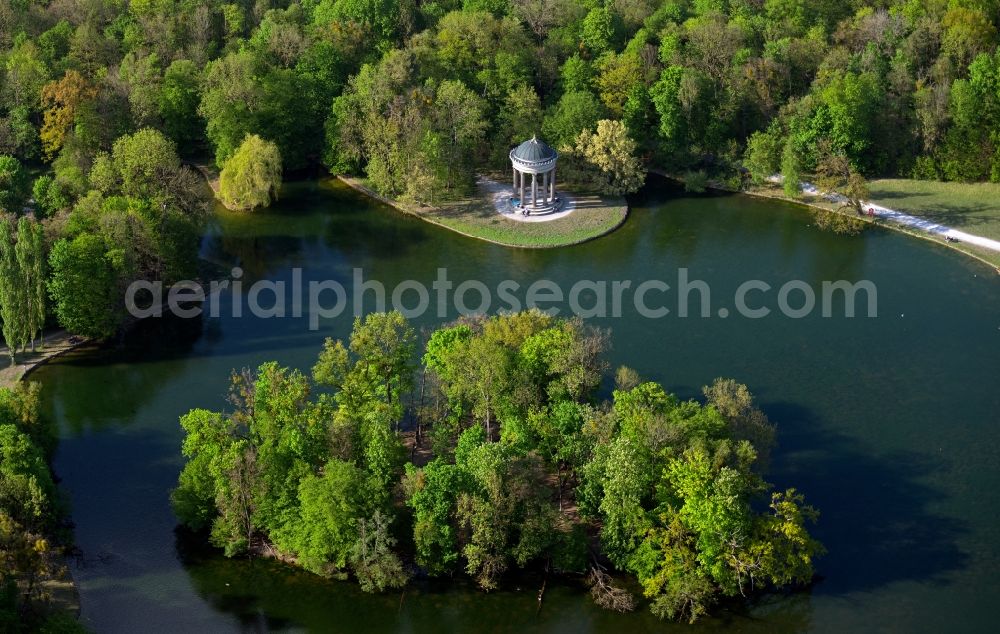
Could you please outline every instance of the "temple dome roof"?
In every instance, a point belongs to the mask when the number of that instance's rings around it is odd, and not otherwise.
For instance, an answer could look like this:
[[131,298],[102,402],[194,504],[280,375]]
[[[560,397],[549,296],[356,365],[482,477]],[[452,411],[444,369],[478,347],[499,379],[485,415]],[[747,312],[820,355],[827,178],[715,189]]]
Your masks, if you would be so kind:
[[555,158],[559,155],[554,149],[536,137],[532,137],[532,139],[523,142],[511,151],[511,158],[528,163],[538,163],[550,160]]

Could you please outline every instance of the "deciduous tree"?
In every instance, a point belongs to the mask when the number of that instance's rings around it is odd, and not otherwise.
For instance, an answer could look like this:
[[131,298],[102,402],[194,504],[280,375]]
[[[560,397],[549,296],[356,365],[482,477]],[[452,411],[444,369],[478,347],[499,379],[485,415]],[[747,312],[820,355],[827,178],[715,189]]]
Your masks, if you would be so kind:
[[277,145],[256,135],[248,135],[234,154],[226,161],[221,173],[219,195],[223,203],[232,210],[251,210],[255,208],[268,206],[277,199],[280,190],[282,169],[281,156]]
[[97,235],[85,233],[71,239],[61,239],[54,245],[50,257],[52,276],[49,282],[49,292],[53,302],[54,311],[61,324],[73,333],[98,339],[110,336],[117,329],[121,309],[117,288],[117,277],[111,263],[107,257],[108,250],[103,240]]
[[12,366],[15,361],[15,354],[27,344],[29,331],[27,286],[16,253],[17,234],[14,222],[9,216],[2,216],[0,220],[0,319],[2,319],[2,331]]
[[602,120],[597,123],[596,132],[592,133],[588,129],[581,132],[576,141],[575,152],[589,169],[589,176],[601,192],[610,195],[619,195],[633,193],[639,190],[645,181],[645,171],[641,162],[636,156],[637,144],[629,135],[625,125],[619,121],[611,120]]
[[25,216],[19,220],[17,228],[17,242],[15,248],[17,263],[24,288],[20,293],[24,303],[22,307],[24,323],[23,327],[33,353],[35,348],[35,341],[40,335],[45,324],[46,312],[46,296],[45,289],[47,268],[46,261],[44,230],[40,223]]
[[68,69],[62,78],[48,83],[42,88],[41,101],[44,111],[44,122],[40,133],[43,149],[47,157],[52,158],[62,147],[68,134],[74,125],[75,118],[82,106],[98,95],[96,90],[78,71]]
[[582,130],[593,130],[603,115],[603,109],[592,93],[583,91],[565,93],[556,104],[546,112],[542,130],[549,143],[558,148],[571,147]]
[[7,155],[0,155],[0,213],[5,212],[16,215],[20,214],[30,192],[30,186],[28,175],[17,158]]

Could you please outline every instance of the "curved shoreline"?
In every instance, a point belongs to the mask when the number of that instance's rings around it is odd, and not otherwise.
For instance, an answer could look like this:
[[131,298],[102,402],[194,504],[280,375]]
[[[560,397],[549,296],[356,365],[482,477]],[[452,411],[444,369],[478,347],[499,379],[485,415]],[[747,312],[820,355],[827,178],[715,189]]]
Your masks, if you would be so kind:
[[219,181],[220,175],[218,170],[204,163],[192,161],[185,161],[184,163],[203,176],[207,184],[213,193],[213,197],[217,199],[219,192]]
[[[417,212],[396,200],[384,197],[362,183],[359,179],[339,174],[335,178],[355,191],[380,202],[402,213],[419,218],[424,221],[466,237],[509,248],[536,249],[549,249],[573,246],[586,243],[608,235],[620,228],[627,221],[630,211],[629,204],[625,200],[624,212],[616,223],[598,233],[581,238],[557,243],[540,245],[528,244],[516,244],[493,239],[485,236],[473,234],[445,223],[437,219]],[[487,201],[483,204],[493,204]]]
[[[963,249],[953,243],[936,239],[934,235],[916,230],[909,226],[893,222],[879,222],[879,218],[873,218],[844,212],[836,208],[824,206],[817,202],[791,198],[783,195],[762,190],[736,190],[713,181],[708,184],[707,188],[716,191],[750,196],[755,198],[775,200],[806,208],[814,209],[832,213],[836,213],[860,220],[867,224],[872,226],[885,228],[950,249],[975,260],[987,266],[995,273],[1000,275],[1000,266],[975,253]],[[649,170],[647,174],[653,174],[683,184],[684,180],[679,177],[654,168]]]
[[[0,372],[0,387],[7,387],[27,378],[40,367],[46,364],[51,360],[73,351],[92,342],[89,338],[81,338],[75,342],[69,342],[74,337],[64,329],[59,329],[47,336],[43,335],[44,347],[37,348],[35,352],[18,353],[22,355],[37,356],[28,361],[3,368]],[[7,346],[0,346],[0,357],[9,358]]]

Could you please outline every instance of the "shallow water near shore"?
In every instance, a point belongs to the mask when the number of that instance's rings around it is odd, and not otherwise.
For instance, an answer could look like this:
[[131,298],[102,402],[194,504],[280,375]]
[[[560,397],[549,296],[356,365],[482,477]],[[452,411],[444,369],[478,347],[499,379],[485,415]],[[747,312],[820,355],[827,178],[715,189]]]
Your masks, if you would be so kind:
[[[73,352],[36,371],[46,410],[59,421],[62,436],[54,467],[72,504],[81,562],[74,574],[80,586],[83,623],[99,632],[298,630],[330,632],[376,631],[617,632],[720,630],[783,632],[888,629],[908,631],[981,631],[992,629],[1000,596],[1000,389],[1000,276],[958,253],[890,231],[872,230],[859,237],[836,236],[811,227],[811,214],[792,205],[734,195],[690,197],[659,180],[633,199],[630,219],[615,233],[584,245],[554,250],[514,250],[462,237],[372,202],[336,182],[290,184],[277,207],[250,215],[220,211],[202,242],[202,255],[215,268],[243,267],[245,283],[263,279],[291,281],[291,269],[301,266],[306,280],[335,279],[351,291],[353,268],[391,288],[404,279],[432,283],[443,266],[455,283],[474,278],[495,289],[500,280],[553,280],[568,288],[578,280],[676,280],[679,267],[710,285],[713,305],[728,307],[739,284],[757,278],[776,288],[794,278],[818,287],[823,280],[871,280],[878,287],[878,318],[787,318],[775,313],[765,318],[641,318],[627,301],[623,317],[589,320],[612,331],[611,363],[628,365],[686,398],[720,375],[747,383],[780,431],[770,477],[779,488],[795,485],[822,514],[814,532],[830,552],[818,562],[819,581],[809,592],[770,596],[743,609],[726,610],[694,627],[660,623],[646,609],[624,616],[596,609],[577,582],[549,582],[541,607],[536,600],[540,581],[528,575],[487,596],[465,583],[414,582],[404,593],[365,595],[354,584],[328,581],[274,562],[231,560],[191,544],[176,528],[168,497],[182,465],[178,417],[194,407],[222,409],[230,370],[269,361],[308,370],[325,337],[346,337],[353,319],[347,313],[310,332],[307,319],[233,318],[223,295],[221,317],[144,324],[117,346]],[[442,321],[432,315],[415,321],[418,328],[432,328]]]

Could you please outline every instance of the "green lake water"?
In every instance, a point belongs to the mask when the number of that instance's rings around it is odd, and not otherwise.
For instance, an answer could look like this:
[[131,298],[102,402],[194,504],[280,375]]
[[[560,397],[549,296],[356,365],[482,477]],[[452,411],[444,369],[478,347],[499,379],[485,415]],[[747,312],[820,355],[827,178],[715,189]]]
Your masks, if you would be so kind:
[[[871,630],[992,631],[1000,593],[1000,279],[990,269],[945,248],[883,230],[845,238],[818,231],[802,208],[739,196],[689,197],[660,182],[635,198],[629,221],[613,235],[576,247],[544,251],[513,250],[471,240],[373,204],[337,183],[290,185],[280,205],[246,217],[221,213],[203,243],[203,256],[220,267],[243,266],[246,279],[290,280],[292,267],[303,267],[305,280],[338,279],[349,289],[353,267],[390,287],[407,278],[430,284],[443,266],[455,283],[474,278],[494,289],[499,281],[551,279],[568,287],[578,280],[665,280],[672,285],[682,267],[711,286],[713,306],[732,308],[733,291],[744,280],[761,279],[776,288],[788,280],[870,280],[878,286],[878,318],[768,318],[642,319],[626,301],[623,317],[589,320],[612,331],[612,363],[629,365],[684,397],[693,397],[717,375],[748,383],[780,432],[770,478],[778,487],[795,486],[823,513],[814,531],[830,551],[816,566],[821,580],[808,592],[767,597],[743,610],[727,611],[694,627],[657,622],[645,610],[622,616],[599,611],[576,583],[549,583],[541,609],[535,600],[541,580],[522,576],[493,594],[480,594],[464,582],[412,584],[404,594],[364,595],[351,583],[331,582],[275,563],[226,560],[197,546],[178,531],[167,499],[181,466],[179,417],[193,407],[222,409],[230,370],[271,360],[303,369],[310,367],[325,336],[346,337],[352,317],[343,316],[310,333],[306,319],[233,319],[223,305],[222,318],[144,324],[117,347],[65,356],[33,375],[44,384],[44,406],[59,422],[62,436],[54,466],[71,501],[81,562],[73,571],[81,590],[83,622],[99,632],[250,631],[281,629],[327,632],[623,632],[717,630],[774,632]],[[421,328],[439,324],[437,317],[416,320]]]

